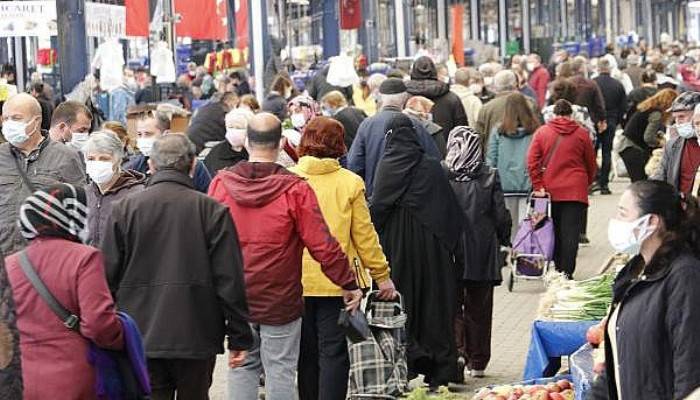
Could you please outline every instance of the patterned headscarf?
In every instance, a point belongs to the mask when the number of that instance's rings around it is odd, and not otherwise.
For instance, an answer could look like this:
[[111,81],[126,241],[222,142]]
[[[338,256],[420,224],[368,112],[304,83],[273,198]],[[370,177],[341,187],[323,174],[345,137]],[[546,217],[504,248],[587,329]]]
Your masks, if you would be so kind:
[[450,132],[447,144],[447,153],[445,162],[449,170],[456,175],[455,181],[468,181],[472,179],[480,167],[483,161],[483,150],[480,135],[470,127],[462,126],[457,126]]
[[84,242],[85,231],[87,219],[86,194],[83,188],[67,184],[56,184],[45,190],[37,190],[25,200],[20,209],[18,222],[22,236],[28,240],[43,236],[59,237],[78,242]]
[[305,95],[298,95],[288,102],[288,107],[290,115],[296,112],[300,112],[304,115],[307,122],[314,117],[320,115],[320,108],[317,102],[310,97]]

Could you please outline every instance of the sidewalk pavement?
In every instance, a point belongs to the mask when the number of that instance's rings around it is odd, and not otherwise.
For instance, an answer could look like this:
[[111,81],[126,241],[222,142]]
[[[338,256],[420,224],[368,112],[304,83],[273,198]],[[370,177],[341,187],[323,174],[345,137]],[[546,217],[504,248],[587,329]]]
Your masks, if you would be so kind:
[[[467,378],[466,384],[455,389],[465,393],[465,398],[469,399],[474,390],[486,385],[515,382],[521,380],[530,338],[530,327],[536,315],[540,296],[544,289],[540,281],[517,281],[514,286],[513,292],[509,293],[505,284],[496,289],[494,301],[494,314],[492,344],[492,357],[484,379]],[[607,234],[608,221],[615,213],[617,201],[629,182],[614,182],[610,185],[613,195],[607,196],[596,195],[590,197],[591,205],[589,209],[588,234],[591,243],[589,247],[580,248],[575,279],[584,279],[597,275],[612,253],[612,248],[608,245]],[[222,355],[218,358],[210,394],[212,400],[225,400],[227,369],[226,355]],[[508,270],[504,269],[502,275],[506,278]]]

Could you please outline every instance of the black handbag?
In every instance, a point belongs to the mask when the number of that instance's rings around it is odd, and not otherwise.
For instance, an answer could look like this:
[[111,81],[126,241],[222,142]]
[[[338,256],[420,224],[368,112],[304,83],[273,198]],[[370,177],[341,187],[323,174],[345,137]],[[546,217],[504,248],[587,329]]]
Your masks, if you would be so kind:
[[349,312],[343,308],[340,313],[338,321],[338,324],[352,343],[358,343],[367,340],[371,335],[371,331],[366,317],[364,313],[358,309],[352,312]]

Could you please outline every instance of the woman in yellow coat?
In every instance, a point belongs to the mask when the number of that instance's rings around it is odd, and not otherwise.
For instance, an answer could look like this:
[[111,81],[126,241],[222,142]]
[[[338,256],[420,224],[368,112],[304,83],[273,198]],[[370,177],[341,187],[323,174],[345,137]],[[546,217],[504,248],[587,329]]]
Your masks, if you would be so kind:
[[[363,179],[340,166],[338,159],[346,152],[343,127],[339,122],[327,117],[315,117],[305,128],[298,151],[301,158],[291,171],[307,179],[316,194],[324,218],[330,230],[348,256],[352,269],[357,273],[360,286],[368,287],[370,281],[366,269],[380,291],[378,298],[388,300],[396,296],[388,264],[380,245],[378,236],[371,221],[365,197],[365,190]],[[349,364],[345,333],[336,325],[343,302],[341,288],[336,286],[324,276],[318,263],[305,251],[303,261],[303,282],[305,303],[298,373],[299,396],[301,400],[312,399],[327,400],[346,398]]]

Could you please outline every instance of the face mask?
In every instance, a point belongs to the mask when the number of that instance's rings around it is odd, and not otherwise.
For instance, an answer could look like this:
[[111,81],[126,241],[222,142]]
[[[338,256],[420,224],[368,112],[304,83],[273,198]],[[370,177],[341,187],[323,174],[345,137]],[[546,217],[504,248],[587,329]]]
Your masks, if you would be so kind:
[[675,127],[678,134],[681,138],[688,139],[694,136],[695,132],[693,127],[691,123],[685,123],[681,124],[675,124]]
[[88,160],[86,163],[86,171],[88,175],[92,181],[99,185],[106,183],[110,181],[114,175],[114,170],[112,162],[106,161],[95,161]]
[[333,110],[329,108],[325,107],[322,110],[322,115],[328,117],[334,116],[333,115]]
[[300,113],[293,113],[290,118],[292,124],[295,128],[300,129],[306,124],[306,120],[304,115]]
[[8,142],[14,146],[18,146],[26,142],[30,138],[26,131],[29,124],[30,123],[26,122],[9,120],[4,122],[2,128],[2,132],[5,138]]
[[482,85],[478,84],[472,84],[468,86],[470,87],[469,88],[473,94],[478,94],[482,93],[483,89]]
[[243,147],[245,141],[246,135],[246,129],[232,128],[227,128],[225,136],[226,139],[232,147],[237,148]]
[[528,63],[527,62],[526,67],[528,71],[533,71],[535,68],[535,64],[533,63]]
[[70,142],[71,146],[75,148],[80,151],[88,140],[89,138],[89,134],[87,133],[73,132],[72,134],[72,138]]
[[150,138],[138,138],[137,141],[137,146],[141,152],[144,156],[149,157],[151,153],[155,140],[156,139]]
[[629,222],[613,219],[609,220],[608,233],[609,242],[616,251],[626,253],[631,255],[635,255],[639,253],[641,245],[653,232],[648,226],[650,215],[646,215],[636,220]]

